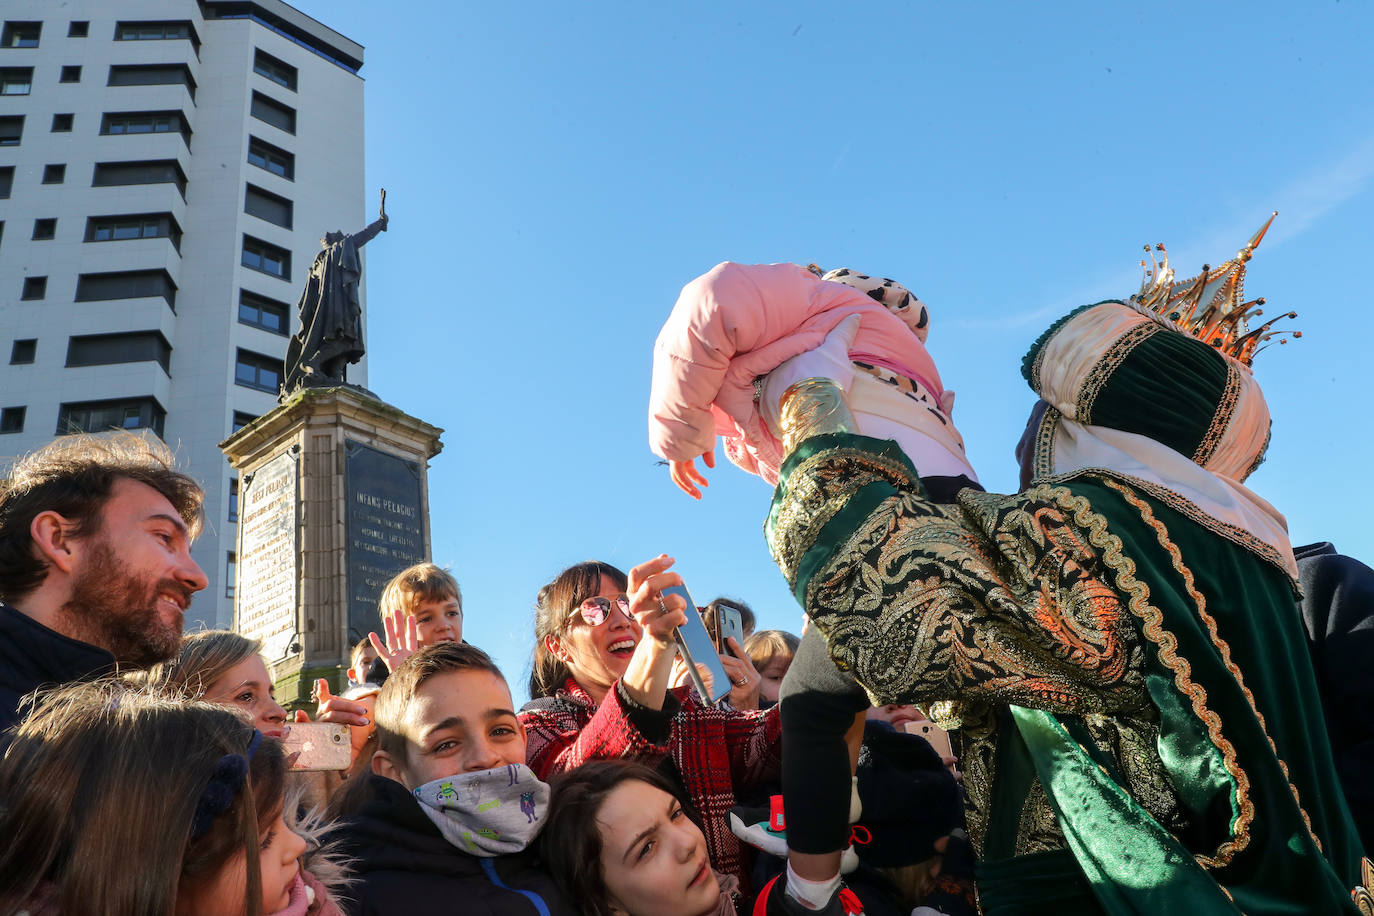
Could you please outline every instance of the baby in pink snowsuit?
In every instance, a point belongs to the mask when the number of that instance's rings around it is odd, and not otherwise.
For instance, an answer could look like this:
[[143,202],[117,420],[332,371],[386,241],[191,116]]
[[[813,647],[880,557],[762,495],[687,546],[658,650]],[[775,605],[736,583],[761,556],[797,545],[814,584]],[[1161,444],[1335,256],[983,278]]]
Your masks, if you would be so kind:
[[751,266],[725,261],[685,286],[655,343],[649,415],[650,449],[669,461],[674,482],[695,499],[701,496],[693,483],[706,484],[693,460],[700,455],[713,468],[715,436],[724,436],[726,454],[734,464],[774,485],[782,459],[781,445],[759,413],[755,383],[790,358],[818,347],[841,321],[859,315],[859,328],[849,352],[854,371],[851,379],[840,379],[850,409],[871,433],[894,439],[910,454],[919,450],[923,475],[976,477],[964,454],[963,440],[950,418],[954,393],[945,390],[924,344],[929,330],[929,309],[896,282],[843,269],[826,272],[787,263]]

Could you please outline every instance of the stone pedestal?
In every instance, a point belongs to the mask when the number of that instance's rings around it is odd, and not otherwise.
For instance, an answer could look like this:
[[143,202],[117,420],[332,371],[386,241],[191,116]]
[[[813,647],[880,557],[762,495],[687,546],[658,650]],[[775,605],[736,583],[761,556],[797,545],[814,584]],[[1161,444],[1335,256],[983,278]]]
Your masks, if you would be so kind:
[[249,638],[259,638],[282,705],[290,707],[307,703],[316,677],[326,677],[334,689],[340,688],[352,645],[371,631],[383,632],[377,605],[382,587],[397,571],[430,558],[427,461],[441,451],[440,429],[408,415],[358,387],[307,388],[221,443],[221,449],[239,476],[239,510],[234,629]]

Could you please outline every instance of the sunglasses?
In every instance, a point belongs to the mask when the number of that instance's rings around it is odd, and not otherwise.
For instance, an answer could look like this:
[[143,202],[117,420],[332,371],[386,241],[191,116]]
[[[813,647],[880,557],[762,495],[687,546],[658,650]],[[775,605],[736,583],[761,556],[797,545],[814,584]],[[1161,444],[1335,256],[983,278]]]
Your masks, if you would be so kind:
[[567,616],[571,619],[579,613],[587,626],[596,627],[601,625],[609,619],[612,606],[618,607],[622,614],[629,616],[630,603],[627,596],[623,594],[612,600],[601,596],[590,598],[584,601]]

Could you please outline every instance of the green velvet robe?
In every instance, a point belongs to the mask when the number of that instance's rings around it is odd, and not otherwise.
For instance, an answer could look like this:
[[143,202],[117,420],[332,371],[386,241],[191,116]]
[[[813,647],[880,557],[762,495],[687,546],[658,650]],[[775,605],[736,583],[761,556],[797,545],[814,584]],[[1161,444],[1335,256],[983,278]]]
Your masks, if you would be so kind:
[[1361,885],[1361,849],[1335,775],[1291,583],[1282,571],[1180,500],[1158,499],[1106,474],[1085,472],[1007,497],[964,490],[956,507],[927,502],[914,467],[894,444],[836,433],[807,439],[785,461],[766,529],[774,556],[839,666],[852,672],[877,703],[917,703],[957,730],[968,798],[970,834],[980,855],[980,903],[988,913],[1155,913],[1186,905],[1192,915],[1374,912]]

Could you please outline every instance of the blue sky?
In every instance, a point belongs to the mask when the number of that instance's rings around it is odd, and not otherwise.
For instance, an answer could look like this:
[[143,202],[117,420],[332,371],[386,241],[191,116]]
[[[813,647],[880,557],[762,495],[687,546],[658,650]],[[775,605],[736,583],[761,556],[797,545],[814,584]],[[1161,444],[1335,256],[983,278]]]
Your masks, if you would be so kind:
[[1164,241],[1181,276],[1231,256],[1274,209],[1281,214],[1250,266],[1246,292],[1300,313],[1301,342],[1264,352],[1255,367],[1274,414],[1273,446],[1251,486],[1287,514],[1295,544],[1331,539],[1344,551],[1374,563],[1369,372],[1374,325],[1366,291],[1374,197],[1374,7],[1357,2],[1185,4],[694,3],[684,4],[360,2],[299,0],[296,6],[366,46],[368,213],[378,186],[387,187],[391,230],[367,248],[370,388],[400,408],[448,430],[430,472],[433,558],[452,569],[465,590],[466,639],[491,651],[517,686],[526,676],[536,590],[567,564],[595,557],[627,568],[662,551],[672,554],[699,604],[721,593],[750,601],[765,626],[799,629],[800,617],[760,534],[770,491],[722,459],[700,504],[677,492],[646,446],[646,414],[652,341],[683,284],[722,260],[814,262],[894,277],[932,308],[930,341],[975,466],[990,490],[1015,489],[1012,450],[1033,397],[1018,373],[1021,354],[1051,320],[1079,304],[1133,293],[1143,244]]

